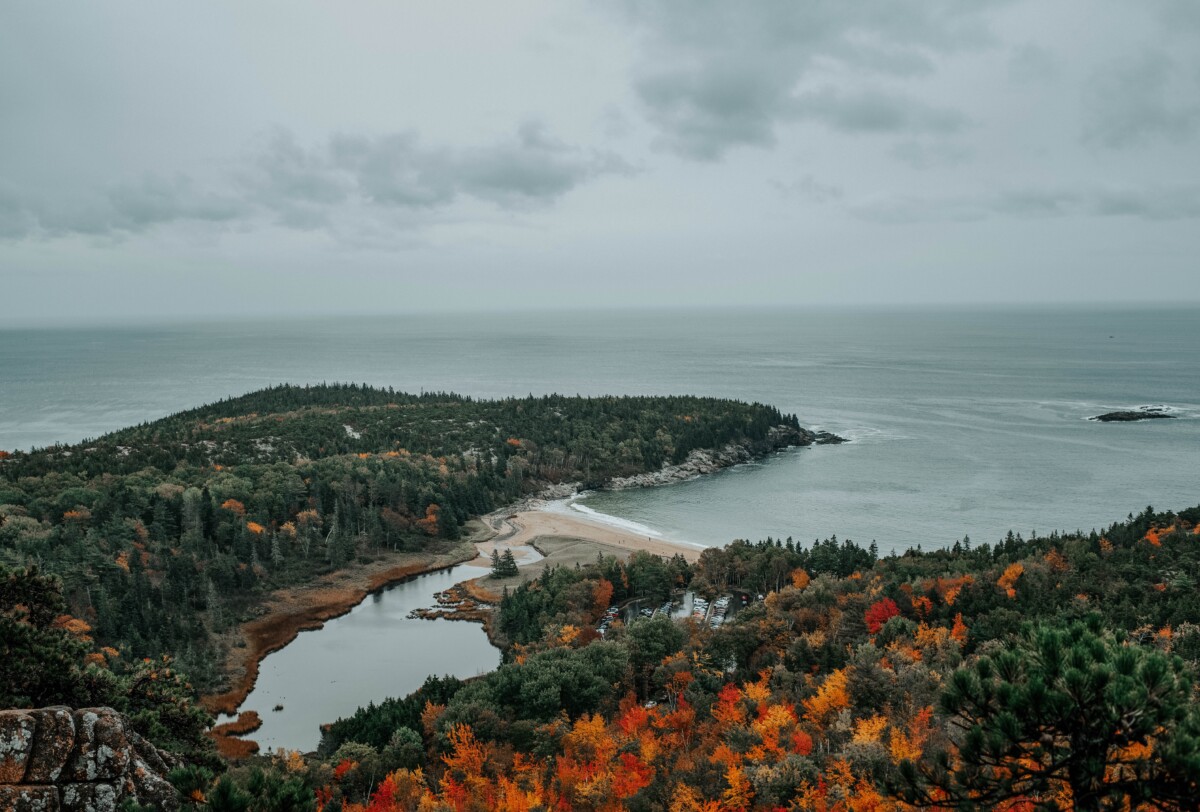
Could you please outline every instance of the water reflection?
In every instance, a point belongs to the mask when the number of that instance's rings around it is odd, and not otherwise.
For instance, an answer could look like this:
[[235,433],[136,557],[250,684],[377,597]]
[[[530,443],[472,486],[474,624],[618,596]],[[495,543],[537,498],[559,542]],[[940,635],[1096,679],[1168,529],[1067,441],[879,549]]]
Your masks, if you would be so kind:
[[406,616],[414,609],[434,605],[433,593],[487,572],[482,568],[463,564],[450,569],[422,575],[372,595],[346,615],[330,621],[320,630],[302,633],[290,645],[264,659],[256,686],[240,709],[257,711],[264,721],[261,729],[250,736],[266,751],[279,748],[315,750],[320,738],[319,726],[353,713],[358,707],[390,697],[403,696],[418,688],[429,674],[451,674],[465,679],[494,669],[499,663],[499,652],[488,641],[480,624],[459,621],[410,619]]

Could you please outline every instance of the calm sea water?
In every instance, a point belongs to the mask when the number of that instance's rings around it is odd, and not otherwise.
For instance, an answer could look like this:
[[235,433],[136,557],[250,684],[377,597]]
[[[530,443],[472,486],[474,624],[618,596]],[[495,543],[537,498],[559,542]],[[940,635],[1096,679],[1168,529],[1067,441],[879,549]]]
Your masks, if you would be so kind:
[[[414,316],[117,328],[0,330],[0,448],[23,448],[78,440],[220,398],[280,382],[359,381],[412,391],[447,390],[483,397],[548,393],[692,393],[764,401],[799,415],[802,424],[834,431],[853,440],[847,445],[797,450],[704,479],[665,488],[588,496],[583,504],[673,538],[707,544],[788,534],[804,541],[835,534],[890,549],[948,544],[968,533],[974,541],[994,541],[1006,532],[1100,527],[1147,506],[1176,509],[1200,503],[1200,321],[1192,310],[915,312],[731,311]],[[1169,405],[1182,419],[1101,425],[1084,418],[1104,411],[1147,404]]]

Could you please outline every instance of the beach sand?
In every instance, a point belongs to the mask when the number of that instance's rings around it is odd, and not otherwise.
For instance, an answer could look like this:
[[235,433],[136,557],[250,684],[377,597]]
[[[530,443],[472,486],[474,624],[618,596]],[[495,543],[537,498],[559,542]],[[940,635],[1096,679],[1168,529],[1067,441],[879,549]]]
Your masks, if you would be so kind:
[[484,522],[496,532],[496,537],[477,543],[481,558],[487,559],[490,566],[490,557],[493,549],[511,549],[519,564],[528,555],[527,545],[539,538],[547,537],[591,542],[616,554],[628,555],[636,551],[643,551],[669,558],[677,554],[692,562],[698,559],[703,548],[647,536],[561,509],[535,509],[512,512],[502,511],[483,517]]

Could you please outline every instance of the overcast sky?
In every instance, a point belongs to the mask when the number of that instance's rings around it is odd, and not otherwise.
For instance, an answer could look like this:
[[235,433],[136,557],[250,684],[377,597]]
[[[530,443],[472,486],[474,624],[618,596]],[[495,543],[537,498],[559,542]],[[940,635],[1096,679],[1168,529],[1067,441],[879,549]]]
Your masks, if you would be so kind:
[[1195,0],[921,0],[545,2],[209,2],[2,3],[0,20],[0,320],[21,320],[642,305],[796,305],[1200,301],[1200,3]]

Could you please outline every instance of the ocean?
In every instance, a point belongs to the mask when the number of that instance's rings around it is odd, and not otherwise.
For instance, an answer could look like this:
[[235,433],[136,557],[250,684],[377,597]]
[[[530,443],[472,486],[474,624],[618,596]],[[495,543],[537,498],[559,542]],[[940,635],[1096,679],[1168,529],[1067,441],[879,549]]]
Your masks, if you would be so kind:
[[[356,381],[411,391],[452,391],[479,397],[537,394],[699,394],[766,402],[798,415],[802,425],[844,435],[848,444],[793,450],[707,477],[662,488],[586,495],[577,505],[669,539],[719,546],[735,538],[793,537],[804,542],[833,535],[878,544],[882,552],[948,545],[968,534],[974,543],[996,541],[1006,533],[1100,528],[1148,506],[1175,510],[1200,503],[1200,318],[1183,308],[1130,310],[1071,309],[655,311],[433,315],[39,329],[0,329],[0,450],[70,443],[214,400],[282,382]],[[1085,419],[1102,412],[1146,405],[1164,405],[1179,419],[1103,424]]]

